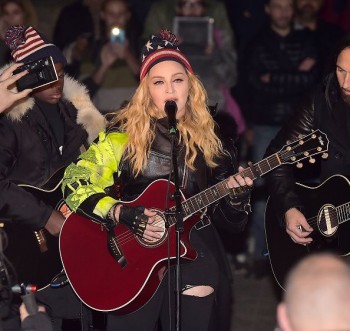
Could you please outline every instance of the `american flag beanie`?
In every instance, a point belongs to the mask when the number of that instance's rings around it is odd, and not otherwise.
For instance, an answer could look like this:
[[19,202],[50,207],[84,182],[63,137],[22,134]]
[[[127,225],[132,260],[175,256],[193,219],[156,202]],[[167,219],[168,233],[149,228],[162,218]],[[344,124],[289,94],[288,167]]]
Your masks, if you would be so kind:
[[186,69],[192,73],[194,72],[187,57],[179,50],[178,46],[178,39],[174,34],[167,30],[162,30],[156,35],[152,35],[143,48],[141,54],[141,59],[140,80],[142,80],[152,67],[156,64],[163,61],[170,60],[176,61],[185,66]]
[[58,47],[51,43],[46,42],[43,36],[42,36],[31,26],[28,27],[16,25],[18,26],[13,26],[8,29],[5,35],[5,42],[7,46],[11,49],[11,54],[13,58],[16,62],[24,62],[24,63],[37,60],[42,58],[51,56],[55,64],[56,63],[61,63],[66,64],[66,59],[61,51]]

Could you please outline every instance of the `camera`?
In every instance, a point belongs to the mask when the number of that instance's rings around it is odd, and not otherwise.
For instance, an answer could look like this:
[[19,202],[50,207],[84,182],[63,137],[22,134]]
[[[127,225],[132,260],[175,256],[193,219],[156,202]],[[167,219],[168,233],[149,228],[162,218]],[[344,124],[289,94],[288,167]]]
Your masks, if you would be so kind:
[[111,43],[115,43],[124,44],[125,42],[125,30],[122,29],[118,27],[113,27],[110,32],[110,41]]
[[53,62],[52,57],[45,57],[38,60],[33,61],[29,62],[18,68],[12,74],[16,74],[26,70],[28,71],[28,74],[20,78],[16,83],[18,91],[21,91],[25,89],[35,89],[44,86],[53,82],[57,81],[58,79],[57,73]]

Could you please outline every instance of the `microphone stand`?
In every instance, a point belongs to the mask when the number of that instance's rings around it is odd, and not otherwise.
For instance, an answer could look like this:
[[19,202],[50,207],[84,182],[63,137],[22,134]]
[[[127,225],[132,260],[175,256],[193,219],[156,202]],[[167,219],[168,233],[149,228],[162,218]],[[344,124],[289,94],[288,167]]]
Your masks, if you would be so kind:
[[174,180],[175,190],[174,194],[175,204],[175,214],[176,222],[175,226],[176,236],[176,256],[175,279],[175,292],[176,296],[175,300],[176,318],[176,330],[179,331],[181,327],[180,324],[181,318],[181,304],[180,300],[181,288],[181,282],[180,253],[180,246],[181,234],[184,230],[183,225],[183,218],[181,202],[181,195],[179,187],[178,162],[177,164],[177,146],[174,146],[175,142],[176,130],[170,130],[169,132],[172,136],[171,142],[172,146],[172,160],[174,175]]

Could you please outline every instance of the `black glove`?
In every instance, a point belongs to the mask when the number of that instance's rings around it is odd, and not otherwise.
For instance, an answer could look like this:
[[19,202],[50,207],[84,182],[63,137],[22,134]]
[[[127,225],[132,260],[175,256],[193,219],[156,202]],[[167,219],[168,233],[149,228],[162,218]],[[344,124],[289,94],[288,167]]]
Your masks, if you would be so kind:
[[232,201],[240,202],[241,201],[247,200],[250,196],[253,186],[250,186],[246,185],[244,186],[240,186],[235,188],[230,188],[229,196]]
[[253,186],[249,186],[245,185],[246,186],[240,186],[236,188],[231,188],[230,191],[229,195],[226,199],[229,205],[235,209],[245,211],[246,213],[250,213],[251,211],[250,199],[251,193]]
[[145,207],[141,206],[135,206],[135,207],[123,205],[120,210],[119,218],[119,222],[123,224],[129,228],[133,233],[141,237],[143,236],[147,224],[148,218],[149,217],[144,214]]

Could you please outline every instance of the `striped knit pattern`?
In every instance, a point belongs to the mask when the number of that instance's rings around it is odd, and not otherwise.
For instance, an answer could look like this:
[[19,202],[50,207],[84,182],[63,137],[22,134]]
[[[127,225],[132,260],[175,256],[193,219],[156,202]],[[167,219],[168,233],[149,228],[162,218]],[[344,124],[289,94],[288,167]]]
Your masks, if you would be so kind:
[[140,79],[142,80],[149,70],[151,66],[152,66],[157,63],[168,59],[171,60],[179,60],[176,62],[179,62],[183,64],[189,71],[193,73],[193,70],[187,58],[180,51],[171,49],[163,48],[165,49],[158,50],[148,56],[142,64],[140,71]]
[[140,70],[140,80],[142,80],[151,68],[157,63],[162,61],[171,60],[176,61],[180,63],[186,67],[193,74],[193,70],[186,56],[181,52],[177,46],[178,42],[177,38],[174,34],[167,30],[162,30],[156,35],[152,35],[143,48],[141,54],[141,58],[142,64]]
[[25,32],[25,41],[14,50],[10,53],[16,62],[19,62],[28,56],[41,49],[50,46],[55,46],[52,44],[48,44],[44,42],[44,41],[39,35],[36,30],[31,27],[28,27]]

